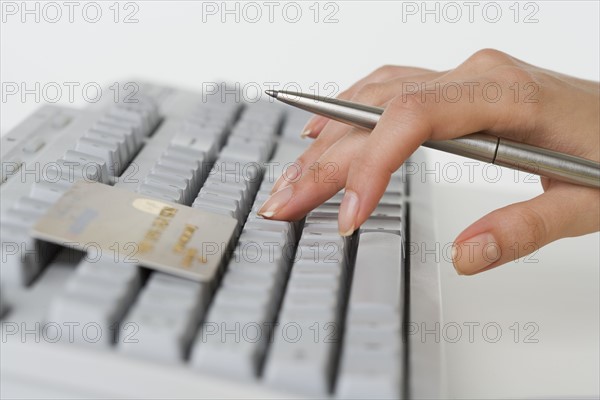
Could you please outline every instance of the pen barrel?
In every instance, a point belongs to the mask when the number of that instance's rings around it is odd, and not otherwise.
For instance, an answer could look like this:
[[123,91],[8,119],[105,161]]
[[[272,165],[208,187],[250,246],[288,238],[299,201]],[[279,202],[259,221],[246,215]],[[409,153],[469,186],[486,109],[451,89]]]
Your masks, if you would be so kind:
[[434,149],[521,171],[580,185],[596,188],[600,188],[600,163],[566,154],[481,133],[477,133],[454,139],[441,141],[426,141],[422,146]]
[[600,188],[600,163],[554,151],[516,142],[506,139],[500,138],[494,164],[518,170],[567,182],[596,188]]
[[[437,141],[426,141],[422,146],[510,168],[567,182],[596,188],[600,188],[600,163],[585,159],[505,139],[482,133],[476,133],[449,140]],[[335,120],[361,128],[373,130],[385,109],[349,102],[344,100],[324,98],[314,95],[284,91],[279,91],[274,94],[278,100],[313,113],[319,114]]]
[[475,133],[461,137],[449,140],[437,141],[427,141],[422,144],[425,148],[426,147],[470,158],[489,163],[493,163],[499,138],[493,136],[481,133]]

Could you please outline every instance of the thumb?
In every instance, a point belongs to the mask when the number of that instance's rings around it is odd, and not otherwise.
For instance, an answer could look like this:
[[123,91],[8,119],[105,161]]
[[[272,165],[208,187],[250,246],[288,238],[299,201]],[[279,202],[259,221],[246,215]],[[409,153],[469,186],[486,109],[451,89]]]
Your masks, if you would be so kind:
[[554,182],[545,193],[528,201],[518,203],[496,210],[485,216],[466,229],[456,238],[452,251],[452,257],[455,268],[459,274],[468,275],[479,273],[535,252],[548,243],[561,238],[586,234],[598,230],[600,214],[600,198],[597,190],[568,184]]

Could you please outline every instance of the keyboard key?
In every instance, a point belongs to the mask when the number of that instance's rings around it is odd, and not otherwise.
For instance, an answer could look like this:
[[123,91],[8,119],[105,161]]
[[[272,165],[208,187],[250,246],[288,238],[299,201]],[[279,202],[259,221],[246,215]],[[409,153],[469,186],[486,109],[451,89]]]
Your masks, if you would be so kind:
[[124,166],[119,155],[119,149],[117,144],[109,141],[89,138],[87,137],[83,137],[78,140],[74,150],[100,158],[105,162],[108,168],[109,172],[112,176],[118,176]]
[[187,173],[191,172],[193,175],[194,187],[198,188],[203,183],[204,177],[204,172],[197,162],[189,162],[186,160],[173,155],[169,155],[165,153],[161,155],[158,161],[155,165],[156,167],[163,166],[168,168],[184,170]]
[[165,176],[153,173],[151,173],[145,178],[144,183],[158,187],[162,187],[178,192],[180,197],[183,204],[191,204],[191,194],[189,191],[189,186],[187,181],[178,178]]
[[93,131],[112,135],[124,138],[126,142],[127,148],[130,154],[134,155],[142,144],[134,134],[133,129],[122,125],[117,124],[109,119],[101,118],[93,124],[89,131]]
[[294,244],[290,223],[262,220],[260,230],[252,225],[246,225],[240,237],[236,248],[202,329],[196,338],[191,358],[193,366],[204,371],[216,372],[241,379],[252,379],[256,378],[272,332],[272,328],[288,269],[292,259],[287,255],[290,246]]
[[208,206],[219,209],[223,209],[232,215],[237,219],[240,225],[243,221],[243,212],[239,205],[238,201],[231,199],[226,199],[221,197],[215,196],[209,193],[205,193],[201,191],[200,195],[196,200],[194,204],[199,205],[203,205]]
[[62,180],[55,182],[50,182],[45,180],[41,180],[34,183],[32,187],[30,196],[36,199],[50,201],[53,203],[57,201],[73,184],[68,182],[69,181]]
[[63,159],[59,159],[54,163],[48,165],[45,170],[46,179],[53,181],[61,179],[70,183],[82,179],[90,182],[92,181],[104,183],[108,183],[108,173],[104,174],[104,172],[98,164],[83,163],[78,161],[68,161]]
[[96,176],[99,182],[108,183],[110,178],[109,177],[108,165],[104,159],[88,154],[72,150],[67,150],[63,158],[68,166],[73,165],[77,169],[81,168],[86,173],[86,177],[91,175],[87,174],[92,174],[91,176]]
[[394,234],[400,235],[402,231],[402,222],[401,218],[371,217],[361,225],[360,230],[361,234],[368,232],[386,232]]
[[23,147],[23,151],[26,153],[35,153],[39,151],[43,148],[46,143],[44,138],[40,137],[33,137],[35,138],[29,140]]
[[168,186],[160,184],[152,183],[142,183],[139,187],[138,192],[143,195],[181,204],[183,204],[184,199],[182,190]]
[[397,399],[402,398],[402,381],[401,373],[403,356],[400,350],[394,351],[387,350],[379,352],[369,351],[353,353],[349,352],[345,353],[342,359],[342,367],[336,390],[336,394],[338,398],[362,399],[367,398],[390,399]]
[[126,137],[123,135],[116,134],[99,131],[93,129],[89,129],[85,134],[84,137],[95,139],[113,144],[117,146],[118,154],[118,158],[123,165],[126,165],[133,154],[129,149]]
[[332,347],[330,343],[324,343],[322,338],[315,336],[322,328],[316,317],[306,322],[296,320],[280,324],[275,331],[274,342],[269,356],[265,378],[270,385],[295,392],[321,396],[325,396],[329,391],[329,379],[331,371],[331,365]]
[[364,316],[369,318],[390,320],[395,319],[400,319],[400,314],[402,303],[402,294],[401,290],[402,274],[401,263],[402,257],[401,236],[385,233],[363,233],[360,237],[349,304],[349,321]]
[[37,215],[41,215],[47,211],[51,207],[52,203],[47,201],[31,198],[33,197],[21,197],[14,206],[15,209],[20,210],[28,211]]
[[128,263],[115,263],[111,257],[94,262],[83,260],[65,286],[65,291],[59,294],[53,299],[46,317],[47,322],[61,325],[67,323],[77,323],[79,330],[89,326],[93,334],[74,335],[74,338],[61,337],[62,340],[73,339],[76,343],[109,346],[113,344],[118,333],[118,323],[139,289],[141,283],[139,270],[135,265]]
[[371,214],[371,216],[379,216],[384,217],[401,218],[402,216],[402,209],[400,205],[379,204]]
[[32,212],[28,210],[21,210],[13,208],[5,215],[2,222],[4,223],[30,227],[34,225],[38,218],[41,214],[37,212]]
[[2,270],[2,282],[11,285],[25,286],[30,284],[45,268],[56,253],[59,247],[53,244],[32,238],[29,234],[30,226],[23,224],[6,222],[3,220],[0,230],[0,236],[2,239],[2,261],[0,267]]
[[[134,191],[156,167],[162,167],[184,171],[185,174],[192,173],[194,177],[191,187],[191,193],[194,198],[203,182],[206,174],[212,164],[211,160],[205,160],[203,153],[190,150],[181,146],[170,146],[173,140],[181,131],[182,119],[165,119],[153,135],[135,157],[128,168],[124,171],[116,185]],[[144,141],[145,135],[139,134],[139,141]]]
[[137,327],[136,342],[122,341],[118,343],[119,350],[128,354],[168,362],[181,362],[185,358],[191,341],[204,311],[208,297],[208,288],[205,284],[171,276],[160,273],[153,273],[138,299],[122,322],[132,324]]
[[188,184],[191,192],[197,192],[197,183],[192,169],[188,169],[176,167],[171,167],[159,164],[157,164],[152,167],[151,173],[153,173],[161,176],[170,177],[176,178],[184,181]]
[[197,208],[206,211],[218,214],[223,215],[229,216],[235,219],[237,219],[238,218],[236,214],[232,211],[228,210],[224,208],[220,208],[216,206],[211,205],[202,203],[202,202],[195,201],[192,205],[193,208]]
[[119,116],[125,119],[137,122],[135,118],[121,114],[116,110],[121,110],[126,112],[130,112],[138,115],[143,121],[142,125],[146,136],[150,130],[157,124],[160,118],[158,112],[158,107],[155,102],[151,97],[136,93],[135,99],[131,99],[133,101],[128,101],[129,99],[123,99],[123,101],[116,104],[111,111],[110,114]]
[[[331,389],[333,368],[333,356],[339,344],[339,325],[342,300],[345,296],[345,272],[337,270],[339,266],[343,271],[347,266],[347,241],[338,234],[320,235],[304,230],[296,251],[296,261],[293,265],[279,317],[279,325],[275,331],[274,342],[266,362],[265,377],[267,383],[276,387],[313,396],[326,396]],[[327,272],[321,271],[315,272],[315,265],[329,265]],[[309,263],[314,269],[308,274],[306,267]],[[337,225],[337,221],[329,223],[328,227],[332,228]]]
[[181,149],[184,151],[189,151],[191,155],[199,153],[203,155],[205,160],[213,160],[216,158],[217,146],[217,142],[214,135],[204,133],[200,134],[193,134],[189,132],[181,132],[176,134],[170,142],[170,146]]
[[147,136],[152,128],[150,125],[150,121],[144,117],[144,115],[134,110],[125,108],[121,105],[116,105],[107,112],[106,119],[112,119],[119,122],[121,125],[129,127],[133,129],[135,134],[141,142],[145,136]]
[[402,394],[402,354],[401,327],[403,302],[402,297],[402,259],[401,236],[390,233],[361,232],[346,320],[345,343],[342,353],[336,391],[337,396],[343,398],[362,398],[366,396],[380,398],[399,398]]

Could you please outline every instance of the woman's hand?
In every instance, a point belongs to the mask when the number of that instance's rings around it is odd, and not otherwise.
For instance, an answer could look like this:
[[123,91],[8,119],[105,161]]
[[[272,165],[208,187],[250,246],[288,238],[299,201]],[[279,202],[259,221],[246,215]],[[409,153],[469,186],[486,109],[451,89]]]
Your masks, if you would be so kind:
[[[600,96],[598,83],[578,79],[538,68],[496,50],[481,50],[451,71],[437,72],[417,68],[388,66],[378,69],[341,94],[339,98],[386,108],[375,129],[371,133],[320,117],[311,118],[302,135],[316,139],[296,162],[296,168],[291,168],[274,185],[272,195],[258,212],[266,218],[285,220],[299,219],[343,188],[345,193],[339,212],[339,230],[341,235],[349,235],[365,221],[377,205],[393,173],[425,140],[445,140],[480,131],[593,160],[600,161]],[[471,275],[500,265],[515,259],[514,243],[519,245],[521,257],[557,239],[581,235],[600,230],[600,190],[542,178],[542,185],[545,193],[528,201],[518,203],[496,210],[477,221],[456,238],[453,250],[453,262],[458,273]],[[336,179],[324,179],[332,175],[323,166],[337,165]]]

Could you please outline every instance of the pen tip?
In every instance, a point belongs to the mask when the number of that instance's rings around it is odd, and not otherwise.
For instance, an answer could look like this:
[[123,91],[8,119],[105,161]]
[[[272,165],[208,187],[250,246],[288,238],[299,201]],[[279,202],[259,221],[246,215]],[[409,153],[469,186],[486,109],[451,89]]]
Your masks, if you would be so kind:
[[276,98],[277,98],[278,91],[272,90],[266,90],[265,93],[270,96]]

